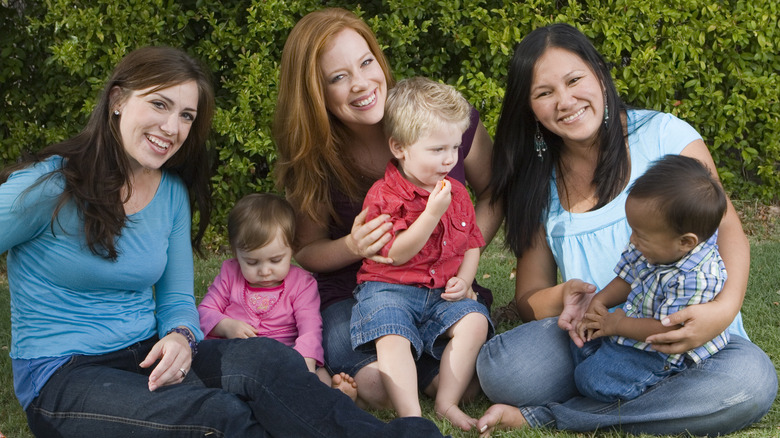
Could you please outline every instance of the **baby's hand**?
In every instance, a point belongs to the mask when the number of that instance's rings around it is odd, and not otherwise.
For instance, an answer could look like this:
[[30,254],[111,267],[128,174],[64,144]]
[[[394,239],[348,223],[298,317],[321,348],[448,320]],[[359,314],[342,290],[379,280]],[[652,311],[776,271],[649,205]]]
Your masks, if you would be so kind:
[[451,202],[451,183],[445,179],[438,182],[432,192],[430,193],[425,210],[439,218],[445,213]]
[[464,298],[468,295],[470,289],[464,280],[458,277],[453,277],[448,280],[445,286],[445,290],[441,296],[444,300],[451,301],[458,301]]
[[588,310],[585,316],[587,320],[585,326],[589,332],[588,340],[594,339],[599,337],[617,335],[617,328],[619,321],[625,317],[625,312],[619,308],[612,313],[607,309],[605,305],[600,302],[596,302]]
[[238,338],[243,339],[249,338],[257,336],[257,330],[246,322],[230,318],[223,319],[212,329],[211,334],[228,339]]

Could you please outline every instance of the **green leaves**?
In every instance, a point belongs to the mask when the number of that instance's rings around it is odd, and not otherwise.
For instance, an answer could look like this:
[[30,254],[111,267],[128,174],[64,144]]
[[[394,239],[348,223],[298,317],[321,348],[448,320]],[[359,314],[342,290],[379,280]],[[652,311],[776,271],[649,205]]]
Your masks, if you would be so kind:
[[779,4],[774,0],[673,0],[665,2],[640,2],[633,0],[556,1],[540,0],[509,2],[498,0],[374,0],[355,6],[354,2],[310,0],[224,0],[220,2],[154,0],[94,1],[52,0],[12,8],[0,2],[0,141],[0,166],[12,162],[25,150],[34,150],[77,133],[83,127],[109,71],[126,52],[149,43],[179,46],[204,61],[214,73],[218,107],[210,147],[214,150],[215,237],[222,233],[225,214],[237,199],[249,192],[273,190],[272,169],[277,156],[270,132],[277,94],[278,66],[284,41],[295,23],[305,14],[324,6],[341,6],[357,11],[376,33],[398,79],[421,74],[456,86],[478,110],[489,132],[493,135],[503,99],[508,66],[515,45],[532,29],[555,22],[571,23],[588,35],[610,64],[619,93],[631,104],[674,113],[696,127],[710,148],[725,185],[735,198],[754,198],[766,202],[777,200],[780,189],[780,78],[780,39]]

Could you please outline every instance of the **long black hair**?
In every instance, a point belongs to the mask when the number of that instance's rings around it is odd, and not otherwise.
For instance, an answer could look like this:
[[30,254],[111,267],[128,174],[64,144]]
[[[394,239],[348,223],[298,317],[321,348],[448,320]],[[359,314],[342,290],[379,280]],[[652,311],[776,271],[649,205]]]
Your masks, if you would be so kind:
[[529,34],[516,46],[509,70],[506,90],[496,133],[493,152],[491,182],[493,203],[499,203],[503,208],[506,220],[505,227],[507,245],[518,257],[533,244],[533,239],[541,224],[550,202],[550,182],[556,168],[560,169],[562,139],[538,124],[548,148],[543,160],[539,159],[534,147],[534,139],[537,123],[530,104],[530,93],[536,61],[550,48],[560,48],[576,54],[587,64],[601,82],[610,114],[608,123],[602,124],[599,134],[599,157],[593,180],[596,187],[597,203],[593,209],[598,209],[616,197],[626,185],[631,171],[621,115],[627,107],[620,98],[612,80],[609,67],[587,37],[571,25],[560,23],[536,29]]

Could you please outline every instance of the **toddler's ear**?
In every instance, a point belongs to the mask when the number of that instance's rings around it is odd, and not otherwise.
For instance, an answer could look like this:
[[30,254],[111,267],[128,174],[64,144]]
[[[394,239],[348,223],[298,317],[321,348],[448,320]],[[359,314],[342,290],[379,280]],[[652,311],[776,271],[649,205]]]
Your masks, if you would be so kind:
[[681,248],[686,252],[690,251],[698,245],[699,241],[698,236],[693,233],[687,233],[682,235],[679,240]]
[[394,138],[390,137],[388,141],[390,149],[395,158],[399,160],[403,158],[404,146]]

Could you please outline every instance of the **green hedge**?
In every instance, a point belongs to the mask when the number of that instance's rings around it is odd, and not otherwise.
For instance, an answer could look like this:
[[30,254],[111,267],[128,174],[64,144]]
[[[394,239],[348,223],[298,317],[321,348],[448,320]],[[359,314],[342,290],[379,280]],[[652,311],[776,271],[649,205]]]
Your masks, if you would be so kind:
[[179,46],[206,62],[216,74],[218,106],[211,145],[214,152],[214,185],[218,208],[211,241],[220,244],[225,214],[236,199],[249,192],[273,190],[271,172],[276,154],[270,131],[277,91],[278,65],[285,38],[296,21],[305,13],[326,6],[344,6],[363,16],[377,34],[398,78],[421,74],[456,85],[481,112],[490,133],[494,131],[500,109],[508,64],[514,45],[533,28],[555,22],[570,22],[585,32],[614,67],[612,72],[621,94],[630,104],[675,113],[697,127],[710,147],[726,187],[737,198],[776,202],[780,192],[780,78],[780,26],[777,0],[728,1],[724,0],[668,0],[662,4],[637,0],[529,1],[461,0],[420,2],[405,0],[355,2],[250,0],[211,2],[200,0],[128,0],[118,3],[112,0],[27,2],[19,0],[0,0],[0,165],[8,164],[24,150],[34,150],[76,133],[83,124],[110,69],[128,50],[151,43]]

